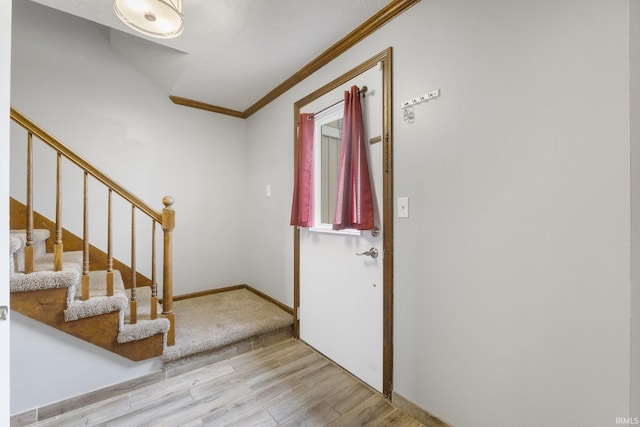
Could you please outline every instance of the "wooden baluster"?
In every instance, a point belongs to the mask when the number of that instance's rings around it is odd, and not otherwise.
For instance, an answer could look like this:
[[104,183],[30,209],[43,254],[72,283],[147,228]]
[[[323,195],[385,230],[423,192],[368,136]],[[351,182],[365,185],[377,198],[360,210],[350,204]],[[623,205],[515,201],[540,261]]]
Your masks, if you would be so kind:
[[89,255],[89,244],[88,221],[88,172],[84,171],[84,183],[83,206],[83,265],[82,282],[81,299],[84,301],[89,298],[89,270],[90,266]]
[[152,219],[152,267],[152,275],[151,279],[152,283],[151,290],[151,319],[153,320],[157,319],[157,309],[158,305],[157,292],[156,262],[156,220]]
[[112,236],[112,189],[108,189],[108,223],[107,230],[108,234],[107,239],[107,271],[106,275],[107,291],[107,296],[114,296],[114,284],[113,261]]
[[171,346],[175,345],[175,314],[173,308],[172,279],[172,232],[175,227],[175,212],[171,206],[174,202],[173,198],[169,196],[165,196],[162,201],[165,206],[162,212],[162,227],[164,234],[163,280],[163,311],[162,315],[170,321],[170,328],[167,334],[167,345]]
[[63,252],[62,229],[61,213],[62,209],[61,200],[61,161],[62,155],[58,151],[57,155],[56,176],[56,216],[54,252],[54,271],[61,271],[63,266]]
[[27,195],[26,206],[27,212],[26,235],[26,239],[24,251],[24,273],[32,273],[34,270],[34,253],[33,230],[33,150],[32,133],[28,132],[27,151]]
[[137,307],[136,284],[136,264],[135,241],[135,206],[132,205],[131,230],[131,283],[130,320],[130,324],[137,324]]

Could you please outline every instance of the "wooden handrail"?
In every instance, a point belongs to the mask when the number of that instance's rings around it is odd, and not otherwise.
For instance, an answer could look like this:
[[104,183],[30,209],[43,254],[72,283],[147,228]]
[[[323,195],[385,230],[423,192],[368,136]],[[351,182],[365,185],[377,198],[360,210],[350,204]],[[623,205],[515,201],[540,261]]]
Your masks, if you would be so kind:
[[162,223],[162,214],[156,211],[130,192],[107,176],[107,175],[92,165],[86,160],[74,152],[68,147],[29,119],[16,109],[11,106],[10,115],[13,120],[76,165],[93,177],[114,191],[123,198],[140,210],[159,223]]

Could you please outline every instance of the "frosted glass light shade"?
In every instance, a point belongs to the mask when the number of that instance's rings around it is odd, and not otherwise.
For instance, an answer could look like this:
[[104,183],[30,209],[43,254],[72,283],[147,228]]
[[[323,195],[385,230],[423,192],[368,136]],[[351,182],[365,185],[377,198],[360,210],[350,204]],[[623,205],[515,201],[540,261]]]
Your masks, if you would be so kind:
[[183,21],[182,0],[113,0],[113,7],[117,16],[128,26],[150,37],[163,38],[172,38],[181,34],[183,30]]

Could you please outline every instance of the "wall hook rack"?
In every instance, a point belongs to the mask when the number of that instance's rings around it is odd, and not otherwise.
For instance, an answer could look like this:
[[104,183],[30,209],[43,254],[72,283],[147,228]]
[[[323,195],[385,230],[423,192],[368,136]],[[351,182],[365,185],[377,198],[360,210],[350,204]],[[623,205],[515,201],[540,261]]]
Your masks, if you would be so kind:
[[415,114],[412,108],[414,105],[436,98],[440,96],[440,88],[417,97],[412,98],[407,100],[402,103],[402,107],[404,115],[403,119],[412,123],[415,117]]
[[401,104],[403,109],[429,100],[440,96],[440,89],[439,89],[432,91],[418,97],[413,98],[405,101]]

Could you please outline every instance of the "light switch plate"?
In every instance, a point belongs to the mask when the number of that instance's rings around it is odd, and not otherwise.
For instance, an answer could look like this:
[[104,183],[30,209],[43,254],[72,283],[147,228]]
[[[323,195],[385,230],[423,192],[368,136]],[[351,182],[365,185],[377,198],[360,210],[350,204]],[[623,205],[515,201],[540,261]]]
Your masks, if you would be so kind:
[[407,197],[398,197],[397,204],[397,214],[398,218],[408,218],[409,216],[409,198]]

